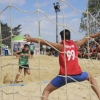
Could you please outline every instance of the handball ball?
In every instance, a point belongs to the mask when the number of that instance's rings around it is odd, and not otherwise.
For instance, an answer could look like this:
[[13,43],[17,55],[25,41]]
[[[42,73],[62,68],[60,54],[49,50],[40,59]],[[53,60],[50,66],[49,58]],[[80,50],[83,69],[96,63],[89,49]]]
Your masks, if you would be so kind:
[[30,37],[30,35],[28,34],[23,35],[26,37]]

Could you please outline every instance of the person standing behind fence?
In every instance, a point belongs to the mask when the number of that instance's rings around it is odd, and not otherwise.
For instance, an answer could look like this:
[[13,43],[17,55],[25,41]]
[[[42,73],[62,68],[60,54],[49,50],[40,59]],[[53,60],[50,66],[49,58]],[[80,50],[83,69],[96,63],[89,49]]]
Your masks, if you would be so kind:
[[42,54],[42,49],[43,51],[42,45],[40,45],[40,54]]
[[33,58],[34,52],[35,47],[33,43],[31,42],[29,46],[31,56],[30,54],[30,58],[32,59]]
[[5,56],[8,56],[8,45],[6,43],[5,50]]
[[42,45],[43,51],[42,49],[44,55],[46,52],[46,45]]
[[[15,52],[19,51],[23,49],[23,45],[19,42],[18,41],[17,51],[15,51]],[[20,54],[19,52],[18,55]],[[16,57],[17,59],[17,56]]]
[[18,43],[18,49],[17,47],[18,51],[23,49],[23,45],[19,42]]
[[[25,34],[24,37],[30,37],[30,35],[29,34]],[[24,43],[30,45],[30,42],[26,42]]]

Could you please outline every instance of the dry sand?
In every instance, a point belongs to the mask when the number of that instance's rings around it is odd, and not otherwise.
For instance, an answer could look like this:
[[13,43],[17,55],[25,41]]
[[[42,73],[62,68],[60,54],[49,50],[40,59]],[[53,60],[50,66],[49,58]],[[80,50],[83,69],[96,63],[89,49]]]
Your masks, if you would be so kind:
[[[0,93],[0,100],[4,99],[2,100],[39,100],[41,99],[37,96],[40,96],[40,93],[42,93],[43,90],[52,79],[53,78],[57,75],[59,71],[59,67],[58,58],[52,56],[40,55],[40,65],[42,69],[41,71],[40,69],[41,81],[41,89],[40,88],[40,83],[39,70],[37,70],[39,67],[39,56],[35,55],[33,60],[31,59],[29,60],[30,64],[31,71],[31,75],[29,76],[24,77],[23,72],[22,73],[18,81],[20,82],[17,84],[25,84],[25,86],[17,86],[13,87],[11,86],[7,86],[7,85],[12,83],[12,79],[15,79],[15,77],[18,71],[18,67],[17,62],[18,64],[18,59],[13,58],[13,60],[12,61],[12,57],[2,57],[2,63],[0,63],[0,64],[5,65],[7,65],[9,66],[3,67],[2,68],[2,72],[0,68],[0,77],[1,78],[1,73],[2,75],[2,80],[0,79],[0,85],[4,86],[6,86],[1,89],[0,87],[0,91],[2,90],[5,92],[10,93],[14,91],[16,93],[17,91],[17,94],[12,94],[6,95],[8,94],[3,93],[3,96],[1,92]],[[68,98],[68,100],[90,100],[90,91],[88,85],[90,84],[86,81],[78,83],[71,83],[67,85],[67,89],[68,95],[66,93],[66,86],[63,87],[57,90],[50,94],[49,99],[52,100],[66,100],[66,95]],[[80,66],[82,67],[83,71],[88,71],[88,73],[90,68],[90,73],[94,76],[100,88],[100,61],[94,60],[92,60],[92,62],[86,59],[79,59]],[[92,99],[93,100],[98,100],[98,99],[94,92],[91,89]],[[9,65],[8,64],[12,63],[15,64],[14,67],[11,65]],[[49,71],[47,71],[43,69],[47,69]],[[38,97],[33,97],[36,96]],[[1,58],[0,60],[1,62]]]

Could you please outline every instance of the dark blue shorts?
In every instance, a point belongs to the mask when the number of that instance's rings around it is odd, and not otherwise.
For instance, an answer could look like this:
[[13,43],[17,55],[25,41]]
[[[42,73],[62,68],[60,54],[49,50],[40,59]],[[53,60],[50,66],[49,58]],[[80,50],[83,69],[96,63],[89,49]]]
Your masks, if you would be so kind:
[[[88,73],[87,72],[82,72],[82,74],[79,75],[74,75],[74,76],[67,77],[67,83],[76,82],[73,79],[74,79],[79,82],[86,80],[88,78]],[[66,84],[66,78],[65,77],[58,76],[53,79],[51,82],[51,83],[54,87],[60,88],[60,87],[64,86]],[[71,78],[73,78],[72,80]],[[71,77],[71,78],[70,77]]]

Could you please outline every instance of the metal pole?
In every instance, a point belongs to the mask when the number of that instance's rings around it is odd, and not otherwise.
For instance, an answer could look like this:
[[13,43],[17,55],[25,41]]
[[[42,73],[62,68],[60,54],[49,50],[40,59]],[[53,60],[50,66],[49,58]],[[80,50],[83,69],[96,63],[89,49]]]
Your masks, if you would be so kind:
[[[40,65],[41,65],[40,52],[40,39],[38,40],[39,46],[39,57],[38,55],[39,59],[39,75],[40,85],[40,97],[41,95],[42,88],[41,83],[41,66]],[[37,16],[38,28],[38,35],[40,38],[40,15],[38,11]],[[37,10],[39,10],[39,4],[38,0],[36,0],[37,4]],[[39,99],[41,100],[41,98]]]
[[58,12],[56,10],[56,24],[57,22],[56,27],[56,43],[58,43],[58,24],[57,26],[58,22]]

